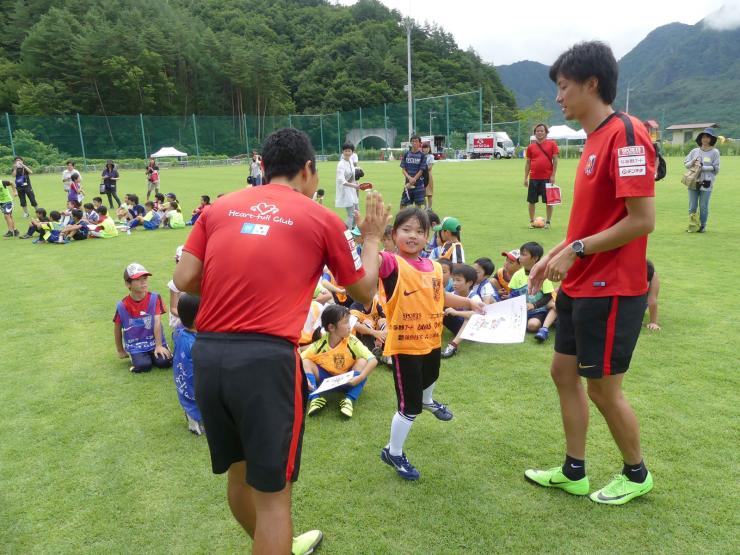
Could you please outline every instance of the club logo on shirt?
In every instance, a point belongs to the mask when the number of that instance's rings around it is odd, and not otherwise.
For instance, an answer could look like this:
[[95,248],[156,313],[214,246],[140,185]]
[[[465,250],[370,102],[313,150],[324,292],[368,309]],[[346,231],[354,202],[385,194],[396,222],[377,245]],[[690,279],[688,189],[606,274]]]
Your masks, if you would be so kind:
[[584,171],[586,175],[592,175],[593,172],[595,167],[596,160],[596,156],[595,154],[591,154],[588,158],[586,166]]
[[263,216],[276,213],[280,210],[273,204],[269,204],[262,202],[258,204],[251,207],[250,211],[258,213],[259,216]]
[[345,357],[343,353],[338,353],[333,355],[333,360],[334,366],[336,370],[339,370],[343,368],[345,364]]

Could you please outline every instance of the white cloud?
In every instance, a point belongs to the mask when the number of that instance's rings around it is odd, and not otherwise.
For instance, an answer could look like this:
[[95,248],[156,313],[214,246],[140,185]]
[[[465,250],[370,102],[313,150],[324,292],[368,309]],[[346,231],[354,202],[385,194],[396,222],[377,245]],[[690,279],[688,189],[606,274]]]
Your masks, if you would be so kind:
[[[454,36],[459,46],[464,49],[471,47],[487,62],[497,65],[507,64],[526,59],[548,64],[553,62],[560,52],[579,41],[597,39],[602,40],[611,45],[618,59],[624,56],[654,28],[673,22],[695,24],[707,15],[720,9],[723,4],[734,6],[729,13],[736,15],[740,0],[625,0],[614,2],[603,2],[591,0],[571,0],[565,3],[548,0],[534,0],[502,2],[477,0],[414,0],[380,0],[383,4],[413,18],[420,23],[427,21],[436,23]],[[356,0],[337,0],[342,4],[354,4]]]
[[721,31],[726,30],[732,30],[740,27],[740,0],[727,3],[714,12],[710,14],[705,18],[704,22],[706,26],[712,29]]

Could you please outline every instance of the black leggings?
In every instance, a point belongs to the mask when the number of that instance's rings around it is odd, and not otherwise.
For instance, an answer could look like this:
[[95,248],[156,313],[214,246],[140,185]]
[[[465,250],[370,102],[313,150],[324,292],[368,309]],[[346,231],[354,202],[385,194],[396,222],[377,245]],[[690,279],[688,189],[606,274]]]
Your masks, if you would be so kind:
[[117,203],[118,207],[120,207],[122,203],[121,202],[119,198],[115,189],[111,190],[107,189],[106,193],[110,207],[113,208],[113,200],[111,199],[115,199]]
[[30,201],[31,207],[38,207],[34,191],[30,185],[24,185],[16,188],[17,190],[20,202],[21,207],[25,209],[27,205],[26,197]]

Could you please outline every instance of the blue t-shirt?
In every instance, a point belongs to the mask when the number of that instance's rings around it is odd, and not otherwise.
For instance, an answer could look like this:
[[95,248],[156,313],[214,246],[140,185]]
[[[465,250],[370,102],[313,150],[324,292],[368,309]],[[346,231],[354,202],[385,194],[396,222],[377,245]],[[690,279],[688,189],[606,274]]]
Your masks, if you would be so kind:
[[129,212],[134,218],[138,216],[143,216],[147,213],[145,207],[140,204],[136,204],[131,208],[129,208]]
[[[413,177],[420,171],[427,170],[426,156],[420,149],[418,152],[408,151],[404,154],[401,160],[400,167],[406,170],[409,176]],[[420,175],[418,183],[424,180]]]

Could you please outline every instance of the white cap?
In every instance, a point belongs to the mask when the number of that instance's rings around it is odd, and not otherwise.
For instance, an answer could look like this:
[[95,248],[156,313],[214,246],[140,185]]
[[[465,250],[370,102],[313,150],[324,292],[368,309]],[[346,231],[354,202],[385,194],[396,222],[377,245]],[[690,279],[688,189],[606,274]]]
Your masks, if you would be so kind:
[[126,268],[126,273],[129,279],[132,280],[138,279],[144,276],[151,276],[152,274],[146,270],[144,266],[138,263],[130,263]]

